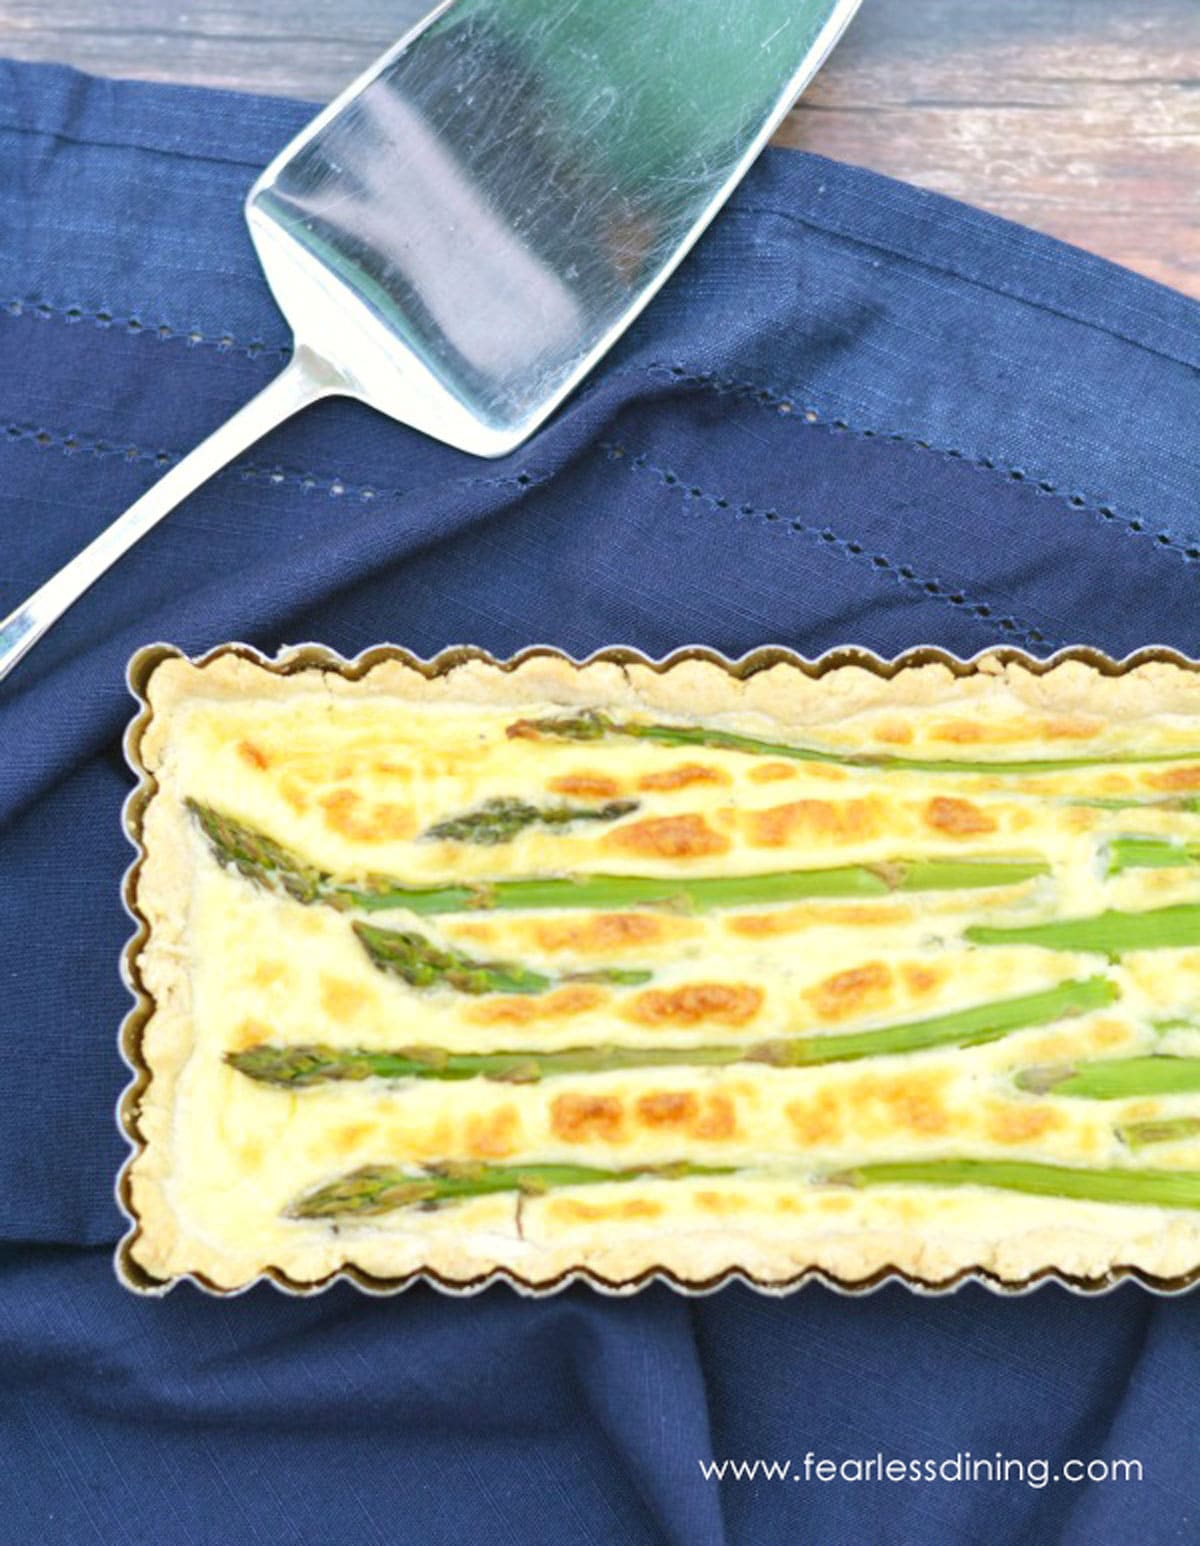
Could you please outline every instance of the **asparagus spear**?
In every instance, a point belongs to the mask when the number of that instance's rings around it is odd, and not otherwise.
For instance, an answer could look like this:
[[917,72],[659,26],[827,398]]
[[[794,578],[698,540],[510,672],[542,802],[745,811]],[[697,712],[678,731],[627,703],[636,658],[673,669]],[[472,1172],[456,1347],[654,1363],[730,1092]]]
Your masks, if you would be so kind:
[[1118,837],[1109,842],[1107,872],[1111,876],[1131,868],[1158,867],[1181,867],[1200,863],[1200,842],[1183,842],[1154,837]]
[[1200,1117],[1182,1116],[1180,1117],[1138,1121],[1124,1124],[1118,1127],[1117,1131],[1122,1141],[1134,1150],[1160,1143],[1184,1141],[1200,1136]]
[[635,986],[644,984],[653,976],[649,971],[625,968],[602,968],[565,974],[557,979],[511,962],[478,960],[451,948],[440,948],[417,932],[390,930],[355,921],[352,928],[375,965],[382,971],[401,977],[412,986],[422,988],[444,985],[468,994],[503,993],[538,994],[566,982],[588,982]]
[[1200,1208],[1200,1172],[1143,1170],[1130,1168],[1087,1169],[1022,1161],[948,1158],[939,1160],[868,1163],[826,1176],[827,1181],[862,1188],[881,1185],[978,1186],[1030,1194],[1109,1203],[1174,1208]]
[[1181,904],[1163,908],[1136,912],[1111,910],[1084,917],[1017,927],[969,926],[963,935],[970,943],[1012,945],[1027,944],[1055,950],[1096,952],[1115,959],[1128,952],[1162,948],[1182,948],[1200,944],[1200,904]]
[[302,859],[264,834],[200,802],[188,798],[185,804],[200,826],[220,864],[237,869],[247,879],[266,888],[280,890],[303,904],[329,900],[330,876]]
[[476,995],[492,992],[513,993],[542,993],[551,986],[551,978],[514,963],[476,960],[456,950],[440,948],[416,932],[387,930],[355,921],[352,928],[374,964],[383,971],[400,977],[414,987],[421,988],[444,985],[464,993]]
[[777,742],[701,725],[679,725],[616,720],[600,711],[587,710],[579,713],[519,720],[506,727],[508,737],[530,739],[549,738],[591,742],[613,737],[634,738],[672,746],[695,745],[796,760],[850,766],[938,773],[964,773],[1035,774],[1114,764],[1147,764],[1200,759],[1200,753],[1185,750],[1157,753],[1099,753],[1076,757],[1003,761],[910,758],[888,753],[841,752],[784,742]]
[[1104,1100],[1109,1100],[1200,1092],[1200,1058],[1159,1055],[1089,1061],[1076,1066],[1066,1065],[1030,1068],[1017,1073],[1015,1081],[1019,1088],[1036,1093]]
[[452,840],[479,845],[493,846],[509,842],[521,831],[534,824],[552,827],[563,827],[579,821],[612,822],[639,809],[639,802],[631,800],[612,801],[600,807],[588,807],[564,805],[541,807],[513,798],[500,797],[488,800],[475,809],[430,827],[424,835],[428,839]]
[[427,1209],[474,1197],[511,1191],[523,1196],[540,1196],[551,1190],[607,1183],[729,1175],[732,1167],[709,1167],[683,1163],[668,1166],[610,1169],[568,1164],[522,1164],[509,1166],[478,1163],[434,1165],[416,1173],[394,1165],[367,1165],[301,1196],[287,1211],[287,1216],[300,1219],[373,1217],[416,1205]]
[[897,892],[986,888],[1016,884],[1049,873],[1050,866],[1041,860],[1010,858],[901,859],[876,865],[770,872],[750,875],[649,877],[602,874],[414,887],[383,876],[370,876],[357,883],[340,882],[256,831],[195,802],[188,801],[218,860],[265,889],[280,890],[304,903],[320,902],[344,910],[372,911],[399,908],[430,915],[480,909],[620,909],[635,906],[656,906],[697,911],[768,904],[817,897],[874,897]]
[[1086,1013],[1110,1003],[1119,990],[1105,978],[1068,981],[1042,992],[953,1011],[942,1015],[859,1032],[779,1039],[757,1044],[654,1048],[603,1045],[552,1051],[504,1051],[468,1054],[421,1046],[384,1051],[313,1044],[281,1047],[266,1043],[226,1055],[229,1064],[253,1079],[293,1089],[342,1080],[422,1078],[454,1081],[478,1077],[511,1082],[533,1082],[558,1075],[602,1073],[654,1067],[722,1067],[745,1062],[766,1063],[773,1067],[794,1068],[916,1052],[938,1046],[977,1046],[1016,1031]]

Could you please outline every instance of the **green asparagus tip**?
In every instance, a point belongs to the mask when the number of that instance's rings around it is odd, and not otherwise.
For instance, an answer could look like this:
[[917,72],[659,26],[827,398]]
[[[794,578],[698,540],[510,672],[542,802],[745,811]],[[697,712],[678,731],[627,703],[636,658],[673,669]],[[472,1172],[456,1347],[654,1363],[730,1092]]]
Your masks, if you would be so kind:
[[616,725],[611,718],[597,711],[588,710],[572,715],[553,716],[540,719],[519,719],[506,727],[506,736],[510,739],[539,739],[546,737],[579,741],[598,741],[611,732],[620,732],[623,728]]
[[1122,1141],[1135,1151],[1148,1146],[1164,1143],[1186,1141],[1200,1136],[1200,1117],[1184,1116],[1180,1117],[1137,1121],[1124,1124],[1117,1128],[1117,1132]]
[[386,929],[355,921],[352,925],[353,931],[366,950],[373,964],[383,972],[400,977],[410,985],[420,989],[444,986],[465,994],[476,995],[492,993],[537,994],[553,986],[548,976],[510,962],[477,960],[456,950],[439,948],[419,933]]
[[1014,1082],[1020,1090],[1035,1094],[1043,1095],[1051,1092],[1073,1077],[1075,1070],[1069,1065],[1048,1065],[1021,1070],[1014,1078]]
[[305,905],[324,899],[329,876],[256,830],[195,800],[189,799],[184,802],[206,836],[218,863],[234,868],[248,880],[266,889],[281,891]]
[[633,800],[616,800],[597,807],[563,805],[539,806],[514,798],[498,797],[486,801],[476,809],[435,824],[423,834],[424,838],[489,846],[507,843],[532,824],[561,829],[579,822],[613,822],[636,811],[640,802]]

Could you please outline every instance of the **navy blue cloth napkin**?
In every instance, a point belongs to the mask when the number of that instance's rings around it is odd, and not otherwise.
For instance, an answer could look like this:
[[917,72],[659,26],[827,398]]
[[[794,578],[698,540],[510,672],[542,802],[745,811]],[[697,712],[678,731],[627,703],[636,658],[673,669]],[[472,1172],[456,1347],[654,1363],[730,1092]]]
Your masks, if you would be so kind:
[[[136,1300],[114,1283],[112,1179],[124,1155],[110,1112],[126,1077],[114,1041],[127,1000],[115,964],[130,926],[120,906],[126,657],[160,637],[194,651],[236,637],[266,649],[315,637],[348,654],[386,638],[423,653],[470,641],[502,655],[539,640],[579,653],[622,641],[656,654],[699,640],[735,655],[766,641],[812,653],[853,641],[887,654],[928,641],[967,655],[997,642],[1043,652],[1081,640],[1118,654],[1151,641],[1200,652],[1200,307],[1102,261],[932,195],[808,155],[765,155],[693,257],[601,370],[533,441],[501,463],[477,462],[348,403],[326,403],[280,431],[176,511],[51,632],[0,693],[0,1542],[455,1546],[461,1542],[654,1546],[1105,1546],[1197,1540],[1200,1297],[1161,1302],[1132,1286],[1087,1303],[1055,1288],[1004,1301],[977,1287],[931,1301],[894,1287],[859,1301],[813,1287],[779,1303],[738,1287],[692,1303],[659,1287],[621,1303],[579,1289],[533,1304],[503,1288],[457,1303],[424,1288],[378,1303],[343,1287],[304,1303],[264,1288],[221,1302],[184,1287],[161,1303]],[[62,69],[0,65],[0,611],[2,615],[279,369],[290,343],[244,235],[239,201],[255,172],[308,118],[303,104],[91,80]],[[802,1458],[950,1460],[966,1452],[1033,1461],[1029,1482],[806,1480]],[[1038,1483],[1041,1463],[1121,1457],[1141,1461],[1141,1482]],[[699,1461],[795,1461],[797,1480],[705,1480]]]

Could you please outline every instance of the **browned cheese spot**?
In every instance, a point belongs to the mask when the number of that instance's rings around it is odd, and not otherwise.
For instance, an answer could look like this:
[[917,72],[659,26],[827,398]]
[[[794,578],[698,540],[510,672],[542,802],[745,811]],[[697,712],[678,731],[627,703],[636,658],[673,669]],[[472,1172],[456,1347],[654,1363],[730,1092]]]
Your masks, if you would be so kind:
[[997,825],[995,818],[967,799],[939,796],[929,800],[924,810],[924,818],[927,824],[936,831],[952,837],[968,837],[995,832]]
[[330,1147],[340,1155],[344,1155],[359,1147],[366,1141],[374,1137],[378,1126],[373,1122],[358,1122],[345,1124],[331,1131],[329,1138]]
[[888,744],[905,745],[912,743],[913,735],[911,726],[903,720],[889,720],[881,723],[876,727],[875,734],[879,740]]
[[695,1192],[695,1202],[700,1209],[719,1215],[724,1215],[744,1211],[749,1205],[748,1200],[736,1194],[706,1190]]
[[490,942],[496,938],[497,930],[493,923],[483,920],[450,918],[448,922],[448,932],[457,938],[464,938],[480,942]]
[[947,977],[947,968],[930,966],[923,964],[907,963],[902,968],[903,979],[912,997],[924,997],[936,989]]
[[659,1217],[663,1210],[661,1204],[644,1198],[628,1198],[608,1203],[593,1203],[578,1199],[564,1199],[552,1199],[549,1205],[554,1215],[563,1222],[596,1222],[610,1220],[628,1220],[651,1219]]
[[747,813],[746,820],[750,841],[757,846],[775,848],[787,846],[797,838],[829,838],[841,843],[866,840],[879,834],[883,804],[875,798],[834,801],[806,799]]
[[669,1130],[696,1140],[721,1141],[733,1137],[737,1131],[735,1103],[729,1095],[719,1092],[710,1092],[702,1097],[693,1091],[651,1091],[638,1097],[634,1106],[634,1118],[640,1125],[651,1130]]
[[409,806],[384,802],[365,805],[355,790],[340,787],[323,795],[319,802],[325,813],[325,823],[329,829],[352,841],[372,843],[407,838],[413,835],[416,829],[415,817]]
[[831,924],[848,927],[895,924],[910,918],[912,910],[907,904],[885,903],[861,903],[837,906],[810,904],[758,914],[751,913],[730,916],[724,920],[726,929],[733,933],[753,938],[775,936],[795,932],[818,925]]
[[977,744],[990,738],[987,727],[977,722],[962,720],[951,720],[937,723],[930,727],[930,739],[941,740],[961,745]]
[[628,1017],[644,1025],[688,1027],[703,1023],[737,1026],[745,1024],[756,1015],[763,1002],[763,991],[757,987],[741,983],[697,982],[670,989],[651,989],[638,994],[626,1011]]
[[1077,716],[1063,716],[1047,721],[1041,728],[1041,736],[1049,740],[1081,740],[1093,738],[1102,727],[1101,721]]
[[826,1090],[809,1100],[794,1100],[784,1108],[798,1143],[804,1146],[809,1146],[836,1141],[842,1136],[842,1120],[838,1099],[834,1092]]
[[1020,1144],[1040,1137],[1051,1130],[1062,1126],[1063,1120],[1062,1114],[1047,1106],[1021,1105],[1014,1104],[994,1107],[986,1123],[987,1134],[994,1142],[1006,1144]]
[[379,1148],[381,1153],[394,1152],[414,1161],[443,1159],[447,1154],[455,1152],[460,1135],[451,1118],[444,1112],[423,1128],[416,1128],[399,1121],[381,1129]]
[[924,1136],[936,1136],[950,1131],[954,1117],[941,1096],[947,1077],[943,1072],[925,1074],[911,1074],[888,1077],[865,1075],[846,1087],[844,1097],[859,1129],[889,1134],[902,1131]]
[[1023,740],[1047,741],[1090,739],[1102,728],[1099,721],[1079,716],[1064,715],[1044,720],[1027,716],[990,721],[984,720],[953,719],[936,723],[930,729],[930,738],[962,745],[987,743],[1000,744]]
[[1128,1024],[1118,1020],[1093,1020],[1089,1028],[1089,1041],[1091,1045],[1103,1048],[1112,1048],[1136,1039],[1136,1034]]
[[1200,789],[1200,766],[1191,765],[1171,768],[1150,776],[1148,782],[1152,788],[1167,791],[1187,791]]
[[639,946],[649,946],[665,939],[696,932],[697,926],[689,920],[667,919],[648,913],[605,913],[576,918],[543,921],[534,925],[533,936],[538,946],[547,953],[570,951],[582,954],[602,954]]
[[579,771],[552,778],[547,786],[551,791],[571,797],[603,799],[618,795],[623,787],[618,780],[601,773]]
[[729,1096],[719,1093],[712,1093],[706,1097],[703,1111],[690,1127],[690,1136],[700,1140],[723,1141],[733,1137],[737,1134],[736,1112],[733,1100]]
[[268,987],[289,975],[289,968],[287,964],[277,960],[265,959],[256,963],[247,980],[253,985],[259,987]]
[[551,1127],[556,1136],[567,1142],[582,1143],[593,1139],[611,1143],[623,1142],[626,1136],[624,1106],[620,1099],[610,1096],[589,1096],[569,1093],[556,1096],[551,1105]]
[[247,1018],[233,1032],[230,1039],[230,1051],[240,1051],[270,1040],[274,1033],[272,1027],[259,1020]]
[[731,782],[729,775],[720,768],[693,762],[680,764],[658,772],[647,773],[638,779],[637,788],[645,792],[680,790],[697,784],[726,785]]
[[845,768],[826,763],[814,762],[806,762],[798,764],[798,771],[808,778],[826,782],[845,782],[850,776],[849,771]]
[[250,766],[263,771],[270,765],[270,760],[266,753],[252,741],[242,740],[238,745],[237,750],[240,757]]
[[834,974],[805,991],[803,996],[821,1019],[835,1021],[886,1007],[892,1003],[894,982],[892,970],[883,962],[875,961]]
[[571,984],[542,995],[516,995],[487,998],[469,1007],[465,1016],[477,1024],[527,1025],[538,1021],[562,1019],[585,1013],[602,1005],[611,996],[604,988],[590,984]]
[[667,1092],[650,1092],[637,1100],[636,1107],[638,1119],[644,1125],[651,1128],[684,1128],[690,1126],[697,1118],[699,1111],[699,1100],[695,1093],[687,1091]]
[[747,780],[756,783],[770,783],[796,778],[797,769],[794,763],[778,761],[769,761],[754,765],[747,772]]
[[288,773],[279,780],[279,789],[286,803],[298,814],[303,813],[308,807],[309,802],[307,785],[303,781]]
[[510,1156],[518,1149],[520,1121],[516,1108],[510,1103],[486,1113],[471,1113],[467,1119],[465,1137],[467,1151],[475,1158],[498,1159]]
[[613,830],[602,841],[606,849],[650,858],[671,859],[691,859],[726,853],[730,847],[729,839],[711,828],[701,814],[680,815],[645,819]]
[[366,989],[351,981],[323,972],[320,983],[320,999],[322,1008],[331,1019],[339,1022],[356,1016],[371,1003],[373,995]]

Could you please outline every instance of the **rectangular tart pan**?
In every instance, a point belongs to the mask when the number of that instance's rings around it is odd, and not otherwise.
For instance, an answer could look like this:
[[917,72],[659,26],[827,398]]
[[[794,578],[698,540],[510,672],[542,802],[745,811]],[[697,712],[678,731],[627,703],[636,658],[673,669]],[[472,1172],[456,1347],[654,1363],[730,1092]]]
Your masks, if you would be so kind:
[[131,1200],[130,1166],[146,1145],[139,1124],[139,1101],[151,1078],[143,1053],[143,1031],[155,1004],[139,972],[139,959],[150,930],[135,901],[136,880],[145,855],[142,836],[143,815],[156,784],[139,756],[142,739],[152,715],[146,692],[151,673],[167,658],[189,659],[198,666],[231,653],[283,677],[315,667],[355,681],[381,661],[395,660],[433,680],[470,660],[511,671],[533,657],[550,657],[575,666],[598,662],[645,667],[660,673],[688,659],[716,663],[739,681],[778,664],[793,665],[814,681],[840,667],[855,666],[886,679],[912,667],[937,663],[961,678],[977,674],[986,662],[1020,665],[1037,676],[1071,660],[1113,677],[1150,663],[1164,663],[1196,674],[1200,663],[1164,646],[1149,646],[1118,660],[1088,646],[1072,646],[1044,659],[1004,645],[963,660],[931,645],[913,648],[889,660],[855,646],[838,647],[810,660],[783,646],[759,647],[735,661],[709,648],[691,645],[656,661],[629,646],[606,647],[579,661],[551,646],[532,646],[502,661],[476,646],[453,646],[426,660],[396,645],[379,645],[350,660],[314,642],[286,648],[272,658],[245,644],[229,642],[193,658],[170,644],[154,643],[137,650],[129,662],[126,681],[139,707],[124,737],[124,755],[138,782],[123,806],[123,825],[136,854],[122,881],[122,900],[136,928],[121,955],[121,974],[135,1001],[120,1029],[120,1051],[133,1076],[117,1102],[117,1123],[131,1150],[116,1181],[116,1199],[130,1227],[117,1246],[113,1265],[121,1285],[140,1294],[160,1297],[185,1278],[205,1293],[226,1298],[264,1281],[293,1298],[317,1295],[343,1279],[369,1295],[389,1296],[422,1282],[454,1297],[470,1296],[496,1283],[506,1283],[525,1297],[544,1298],[580,1282],[608,1296],[626,1296],[658,1281],[689,1297],[711,1294],[730,1282],[741,1282],[766,1295],[780,1297],[814,1282],[843,1295],[860,1296],[894,1281],[926,1297],[952,1293],[966,1283],[977,1283],[999,1295],[1017,1297],[1050,1282],[1086,1297],[1107,1293],[1128,1280],[1159,1296],[1178,1295],[1200,1282],[1200,1265],[1186,1275],[1164,1279],[1130,1266],[1118,1266],[1097,1277],[1077,1277],[1049,1267],[1019,1281],[1003,1280],[984,1269],[968,1269],[938,1281],[923,1280],[897,1268],[885,1268],[861,1280],[848,1281],[815,1266],[783,1281],[763,1281],[734,1267],[709,1280],[683,1278],[670,1271],[651,1269],[627,1281],[610,1280],[587,1268],[570,1269],[552,1281],[535,1284],[501,1267],[467,1281],[450,1281],[427,1269],[392,1278],[378,1277],[348,1265],[317,1281],[300,1281],[273,1267],[249,1284],[232,1289],[218,1287],[197,1273],[162,1280],[147,1273],[130,1253],[141,1226]]

